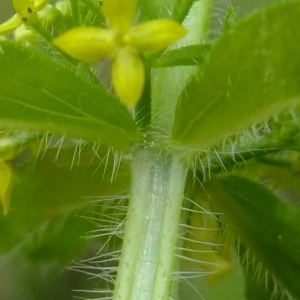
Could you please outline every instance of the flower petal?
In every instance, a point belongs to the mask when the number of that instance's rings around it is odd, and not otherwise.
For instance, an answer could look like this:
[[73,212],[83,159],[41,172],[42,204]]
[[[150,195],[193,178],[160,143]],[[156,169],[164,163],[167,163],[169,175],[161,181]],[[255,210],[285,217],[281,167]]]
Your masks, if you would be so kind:
[[3,35],[8,34],[14,31],[17,27],[21,25],[22,23],[21,19],[16,15],[14,15],[14,16],[4,23],[0,24],[0,35]]
[[128,105],[134,107],[139,100],[143,91],[145,79],[145,75],[144,66],[142,61],[139,56],[134,50],[129,47],[124,47],[119,49],[113,60],[112,72],[113,80],[114,87],[121,100]]
[[27,16],[30,12],[29,13],[30,7],[32,10],[33,6],[33,1],[31,0],[13,0],[13,5],[17,13],[22,17],[27,17]]
[[124,37],[124,42],[129,44],[133,46],[138,49],[138,51],[145,53],[151,53],[159,51],[172,44],[183,37],[187,34],[187,30],[180,24],[174,21],[170,20],[162,19],[157,20],[149,21],[131,29]]
[[103,0],[103,11],[106,18],[108,22],[110,27],[119,35],[121,35],[129,30],[132,26],[136,10],[136,0]]
[[6,162],[2,160],[0,160],[0,198],[3,208],[3,213],[5,216],[8,212],[10,204],[11,193],[13,177],[13,172],[12,168],[9,163]]
[[53,43],[56,47],[60,49],[72,57],[85,62],[90,63],[106,58],[110,56],[114,53],[116,47],[115,40],[115,36],[113,32],[109,30],[93,27],[79,27],[70,30],[54,40]]
[[51,1],[49,0],[35,0],[33,4],[33,7],[36,12],[41,10]]

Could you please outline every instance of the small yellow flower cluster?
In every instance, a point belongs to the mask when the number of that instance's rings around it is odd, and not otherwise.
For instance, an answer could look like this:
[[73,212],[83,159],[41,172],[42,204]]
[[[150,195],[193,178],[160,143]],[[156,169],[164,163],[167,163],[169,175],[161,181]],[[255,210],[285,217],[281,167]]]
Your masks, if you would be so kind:
[[37,12],[41,10],[48,4],[50,0],[13,0],[13,5],[17,13],[11,18],[7,21],[1,24],[0,27],[0,35],[8,34],[12,32],[18,27],[23,24],[30,24],[30,23],[35,17]]
[[133,26],[134,19],[136,11],[136,4],[135,0],[102,0],[103,13],[107,21],[108,28],[86,27],[73,28],[54,40],[54,45],[69,55],[79,60],[89,63],[108,58],[113,58],[112,73],[112,78],[114,87],[120,99],[129,106],[134,107],[139,100],[143,91],[145,79],[145,75],[144,66],[140,56],[141,53],[153,53],[162,50],[186,35],[187,30],[175,21],[163,19],[153,20],[137,26]]

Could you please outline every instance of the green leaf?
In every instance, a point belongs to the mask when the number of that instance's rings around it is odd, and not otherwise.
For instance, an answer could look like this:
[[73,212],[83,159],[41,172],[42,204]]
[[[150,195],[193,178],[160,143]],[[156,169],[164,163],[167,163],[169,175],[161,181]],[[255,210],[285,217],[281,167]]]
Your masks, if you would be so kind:
[[[81,145],[76,148],[71,147],[49,150],[42,156],[43,160],[33,158],[35,145],[32,145],[32,155],[27,148],[14,162],[15,177],[11,200],[11,207],[7,215],[0,214],[0,253],[10,253],[17,250],[28,255],[31,259],[41,261],[54,261],[65,264],[77,257],[88,242],[81,237],[87,235],[89,231],[95,229],[95,224],[89,220],[78,216],[96,217],[92,212],[86,212],[86,208],[97,212],[96,204],[90,202],[109,195],[111,197],[122,194],[129,189],[129,165],[125,163],[119,165],[113,154],[98,152],[99,159],[91,149],[92,145]],[[37,148],[43,148],[37,143]],[[82,151],[78,147],[83,147]]]
[[[279,292],[275,294],[276,287],[278,291],[277,284],[271,276],[268,277],[262,276],[266,271],[266,269],[262,267],[261,263],[257,261],[253,260],[250,263],[249,259],[246,265],[245,262],[242,266],[244,270],[245,290],[244,292],[247,300],[255,300],[259,299],[270,300],[288,300],[291,298],[287,295],[283,294]],[[248,248],[241,244],[240,243],[239,248],[240,261],[245,261],[245,258],[249,255]],[[258,276],[258,269],[260,273]]]
[[183,66],[188,66],[201,65],[205,60],[208,54],[210,49],[210,45],[202,44],[200,45],[192,45],[172,50],[165,52],[156,62],[154,66],[156,68],[166,67]]
[[217,43],[212,50],[209,61],[203,72],[194,77],[183,92],[177,110],[172,135],[173,139],[183,146],[194,146],[198,148],[205,149],[215,145],[221,141],[256,124],[276,116],[281,112],[290,110],[300,103],[300,40],[297,34],[300,30],[300,19],[299,1],[289,1],[289,2],[277,4],[255,14],[241,22],[233,30],[229,30]]
[[238,21],[239,19],[233,7],[234,6],[230,6],[226,15],[225,14],[224,25],[224,31],[230,30]]
[[65,213],[52,217],[40,224],[35,231],[28,235],[23,244],[20,245],[20,249],[31,261],[40,262],[54,262],[66,265],[79,256],[89,243],[89,239],[83,238],[88,232],[94,229],[93,224],[87,220],[78,216],[84,216],[88,213],[84,211],[76,211],[76,214],[72,213],[72,214]]
[[141,21],[144,21],[149,19],[164,18],[170,18],[180,22],[182,22],[193,4],[197,0],[153,0],[151,1],[137,0]]
[[[287,167],[291,166],[289,162],[281,161],[278,159],[272,162],[273,159],[265,154],[271,153],[275,153],[276,157],[280,150],[287,149],[291,149],[296,151],[300,151],[299,128],[299,121],[296,119],[297,115],[283,114],[275,120],[271,120],[256,127],[246,131],[239,135],[234,139],[228,140],[223,142],[219,145],[208,155],[204,151],[202,155],[197,154],[200,159],[197,165],[198,170],[205,176],[207,171],[211,172],[211,174],[216,174],[224,170],[229,171],[240,166],[242,171],[241,171],[244,177],[246,172],[255,176],[257,175],[257,170],[262,168],[255,161],[253,170],[250,166],[254,165],[250,163],[245,164],[245,162],[254,158],[269,163],[284,165]],[[282,171],[279,172],[280,182],[282,182]],[[293,165],[293,171],[296,172],[296,167]],[[293,188],[297,188],[296,184]]]
[[300,251],[300,209],[286,205],[269,190],[261,185],[245,178],[234,176],[227,176],[218,180],[214,180],[206,186],[206,191],[209,195],[210,199],[218,212],[224,213],[224,220],[228,222],[232,229],[239,237],[243,244],[249,247],[251,253],[255,255],[256,259],[263,262],[264,266],[278,279],[289,292],[297,298],[300,298]]
[[[31,300],[35,299],[52,300],[54,299],[59,300],[70,300],[74,295],[74,291],[72,291],[72,285],[74,281],[74,274],[63,265],[51,262],[51,263],[38,264],[29,260],[15,251],[12,255],[4,256],[0,256],[0,266],[1,286],[0,295],[1,299],[14,299]],[[78,276],[75,281],[78,282]]]
[[[105,17],[103,16],[102,9],[102,3],[97,0],[81,0],[82,4],[85,6],[81,5],[81,15],[85,16],[84,21],[84,25],[87,26],[100,26],[102,27],[105,22]],[[86,10],[83,13],[82,10]]]
[[[178,21],[181,22],[184,20],[188,13],[190,9],[197,0],[170,0],[168,1],[170,4],[173,3],[172,18],[173,19]],[[212,2],[211,0],[205,1],[206,2]],[[204,2],[204,0],[201,1]],[[162,0],[161,2],[163,2]]]
[[5,128],[26,130],[30,131],[47,132],[54,134],[64,135],[90,141],[101,141],[101,144],[123,150],[128,150],[132,142],[141,139],[129,111],[115,98],[108,94],[101,85],[93,85],[74,73],[61,63],[54,60],[36,51],[32,48],[23,48],[14,43],[6,42],[0,42],[0,48],[1,52],[0,57],[0,125]]

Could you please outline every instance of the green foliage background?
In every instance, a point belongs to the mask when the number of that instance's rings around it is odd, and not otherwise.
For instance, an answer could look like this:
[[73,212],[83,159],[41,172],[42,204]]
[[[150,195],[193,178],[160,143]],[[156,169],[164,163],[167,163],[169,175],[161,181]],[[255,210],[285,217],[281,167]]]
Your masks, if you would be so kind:
[[[125,160],[118,167],[118,178],[111,185],[111,180],[114,174],[106,171],[116,169],[113,152],[107,160],[107,166],[104,164],[99,167],[99,161],[90,147],[83,144],[80,159],[81,163],[77,164],[79,158],[74,155],[74,146],[77,141],[68,140],[67,146],[61,149],[57,159],[57,149],[53,149],[60,142],[58,137],[48,141],[46,136],[41,148],[48,148],[43,159],[36,160],[36,155],[39,151],[40,141],[31,145],[31,151],[23,153],[14,163],[14,167],[17,171],[15,180],[14,199],[9,216],[0,219],[1,238],[6,241],[0,245],[0,250],[3,254],[0,258],[0,298],[5,300],[72,299],[73,295],[72,289],[93,289],[93,284],[86,280],[86,276],[65,269],[78,259],[87,257],[102,241],[92,241],[81,237],[95,229],[95,224],[83,217],[93,218],[98,211],[94,204],[90,202],[88,197],[115,194],[119,194],[127,190],[129,186],[129,166]],[[211,284],[201,279],[192,281],[195,286],[200,286],[200,292],[206,300],[228,299],[241,300],[245,299],[244,292],[244,279],[241,267],[236,266],[235,271],[223,277],[216,284]],[[230,178],[213,181],[214,188],[218,185],[221,192],[226,191],[231,207],[225,209],[240,209],[235,202],[237,198],[245,201],[246,205],[253,186],[247,181],[232,177],[246,188],[239,191],[235,182],[234,189],[238,190],[237,195],[232,191]],[[241,18],[253,11],[265,5],[276,1],[240,1],[236,0],[231,2],[237,13]],[[217,1],[215,6],[219,8],[214,18],[215,22],[215,32],[221,31],[217,20],[223,20],[230,3],[223,1]],[[187,285],[183,285],[182,289],[183,299],[198,299],[199,295]],[[134,139],[138,141],[140,137],[134,131],[134,127],[129,124],[125,131],[124,138],[119,142],[120,149],[126,149],[127,142],[126,131],[136,135]],[[258,189],[265,198],[275,205],[277,200],[266,191]],[[1,9],[0,20],[6,18],[11,12],[8,4],[7,10]],[[245,168],[241,167],[234,170],[232,176],[245,175]],[[255,291],[261,296],[255,295],[251,297],[270,297],[265,295],[263,286]],[[283,220],[282,227],[293,225],[295,220]],[[290,259],[285,250],[277,256],[281,259]],[[272,156],[266,158],[279,163],[283,160]],[[69,129],[72,133],[77,130],[77,126]],[[264,175],[272,171],[261,168],[265,171]],[[120,120],[121,128],[126,123]],[[259,196],[253,192],[253,199]],[[294,249],[295,245],[291,244],[289,249]],[[252,284],[251,280],[246,278],[249,282],[248,287]],[[249,221],[249,231],[253,223]],[[194,139],[194,135],[189,141],[187,137],[187,143]],[[253,209],[253,216],[255,213],[256,205]],[[256,177],[249,175],[250,180]],[[266,211],[263,220],[267,217]],[[276,245],[281,250],[281,245]],[[249,278],[254,274],[249,274]],[[82,199],[83,194],[86,198]],[[34,167],[35,171],[31,172]]]

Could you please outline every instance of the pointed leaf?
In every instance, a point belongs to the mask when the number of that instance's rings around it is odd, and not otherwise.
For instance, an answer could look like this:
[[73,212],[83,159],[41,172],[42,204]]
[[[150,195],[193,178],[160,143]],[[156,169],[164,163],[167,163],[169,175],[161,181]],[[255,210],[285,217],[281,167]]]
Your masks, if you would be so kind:
[[[108,195],[119,195],[126,192],[129,188],[129,165],[124,163],[118,165],[114,160],[113,152],[98,152],[99,157],[95,157],[95,148],[90,145],[82,145],[82,149],[72,147],[49,150],[43,155],[43,159],[34,159],[27,148],[13,163],[15,179],[13,186],[9,213],[5,215],[0,214],[0,254],[6,254],[16,251],[26,252],[32,259],[46,261],[53,260],[63,263],[68,262],[78,255],[87,242],[81,237],[88,235],[88,231],[96,228],[94,223],[78,216],[88,216],[95,217],[96,206],[91,202]],[[41,142],[37,142],[36,148],[42,148]],[[87,213],[86,209],[93,209],[94,213]],[[31,145],[34,151],[36,145]]]
[[86,211],[77,211],[74,213],[65,213],[55,216],[55,215],[46,220],[34,230],[27,235],[26,240],[22,241],[20,250],[31,260],[35,262],[53,262],[68,265],[73,259],[78,257],[83,250],[88,245],[89,240],[82,237],[88,235],[88,232],[94,229],[94,225],[82,216],[87,215]]
[[213,48],[209,61],[204,71],[193,79],[182,94],[181,100],[177,108],[173,132],[173,139],[185,146],[192,145],[201,149],[210,147],[231,136],[269,118],[277,115],[281,112],[290,110],[300,103],[300,39],[298,33],[300,29],[300,19],[299,1],[294,1],[274,5],[260,12],[255,14],[243,21],[233,30],[226,33]]
[[157,68],[167,67],[182,66],[189,66],[200,65],[205,61],[210,49],[210,45],[204,44],[199,45],[192,45],[183,47],[165,52],[155,63],[154,67]]
[[[260,262],[253,260],[254,261],[249,261],[245,264],[241,264],[244,270],[245,290],[244,292],[247,300],[255,300],[259,299],[270,300],[287,300],[291,298],[283,293],[279,292],[274,292],[279,289],[276,286],[277,282],[274,282],[274,278],[270,276],[266,278],[265,276],[259,276],[259,278],[257,274],[257,270],[260,270],[261,275],[266,274],[266,269],[262,267]],[[239,251],[240,261],[245,260],[245,257],[249,256],[248,248],[241,244],[239,247]]]
[[65,135],[91,141],[100,140],[103,145],[111,146],[117,149],[126,150],[131,146],[131,142],[140,139],[137,129],[129,112],[118,100],[107,93],[101,85],[92,85],[83,78],[77,75],[61,63],[47,57],[31,48],[26,49],[9,42],[0,42],[0,66],[0,123],[2,127],[32,131],[49,132],[54,134]]
[[242,242],[246,245],[259,261],[262,261],[265,266],[283,285],[287,290],[297,298],[300,296],[300,288],[299,284],[300,278],[300,209],[286,205],[269,190],[261,185],[245,178],[234,176],[228,176],[218,180],[214,180],[210,183],[207,191],[213,204],[216,208],[218,212],[224,213],[224,218],[238,235]]
[[[189,10],[193,4],[197,0],[157,0],[147,1],[137,0],[137,1],[141,16],[140,17],[142,21],[151,19],[164,18],[170,18],[180,22],[182,22],[188,13]],[[212,0],[207,0],[210,1]]]

